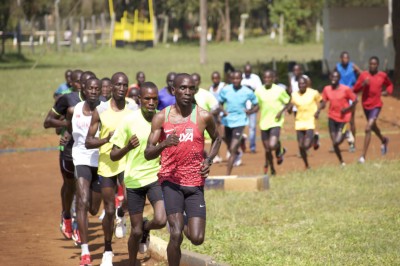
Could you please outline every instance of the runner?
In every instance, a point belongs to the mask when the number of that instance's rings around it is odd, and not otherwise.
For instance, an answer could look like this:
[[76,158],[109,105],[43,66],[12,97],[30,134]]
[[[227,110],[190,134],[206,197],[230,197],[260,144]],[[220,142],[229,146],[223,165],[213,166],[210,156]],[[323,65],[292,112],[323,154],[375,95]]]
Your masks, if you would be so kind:
[[[170,232],[170,238],[167,249],[168,261],[169,266],[179,266],[181,257],[181,250],[180,246],[183,240],[182,230],[193,245],[199,245],[203,243],[205,234],[206,214],[206,206],[204,198],[204,186],[205,180],[208,176],[213,159],[221,145],[221,140],[215,127],[215,123],[211,114],[194,104],[195,86],[189,74],[178,74],[174,81],[173,91],[176,99],[176,104],[168,107],[154,116],[145,154],[147,160],[157,159],[161,153],[161,168],[158,174],[163,193]],[[203,131],[208,132],[212,139],[209,157],[203,158],[204,142]]]
[[[228,160],[227,167],[227,175],[231,174],[234,161],[242,156],[242,152],[238,154],[238,149],[241,141],[244,128],[249,122],[248,115],[252,114],[258,111],[258,102],[253,91],[246,86],[241,86],[242,74],[240,71],[234,71],[232,75],[232,84],[228,85],[221,90],[219,97],[220,108],[223,113],[222,123],[225,127],[225,140],[229,148],[229,151],[231,155]],[[247,101],[250,101],[252,106],[250,109],[246,109]]]
[[140,104],[139,97],[140,90],[136,88],[133,88],[129,93],[127,98],[125,98],[129,101],[132,101],[136,103],[138,105]]
[[[111,77],[112,87],[112,98],[108,101],[100,104],[93,113],[91,122],[85,143],[86,149],[92,149],[99,148],[99,159],[98,172],[101,185],[101,193],[104,201],[105,215],[102,221],[105,243],[103,256],[101,266],[112,265],[112,257],[114,256],[112,250],[112,239],[114,223],[114,217],[117,216],[115,232],[116,232],[116,237],[121,238],[126,233],[124,214],[122,208],[116,211],[115,204],[115,193],[118,181],[123,185],[123,172],[125,168],[125,157],[117,162],[111,161],[110,156],[112,145],[109,141],[118,125],[126,116],[131,114],[138,108],[136,104],[131,102],[126,102],[125,97],[128,86],[128,78],[123,72],[117,72]],[[100,130],[99,137],[95,137],[98,130]]]
[[126,96],[129,97],[129,95],[132,89],[135,89],[140,90],[140,89],[142,85],[145,81],[146,80],[145,75],[145,73],[141,71],[140,71],[136,73],[136,83],[130,85],[127,92]]
[[[111,160],[116,161],[125,156],[127,161],[125,170],[124,179],[126,190],[128,207],[131,223],[131,231],[128,243],[129,257],[129,265],[136,266],[136,258],[138,250],[143,253],[147,250],[150,230],[159,229],[164,227],[166,223],[166,217],[163,198],[161,188],[158,182],[157,174],[160,168],[160,162],[159,158],[148,161],[145,159],[144,154],[148,137],[151,131],[151,121],[156,112],[156,108],[158,103],[158,89],[154,83],[150,82],[146,82],[142,84],[140,92],[141,109],[126,117],[118,127],[110,141],[113,145],[113,149],[110,154]],[[143,219],[143,212],[147,195],[153,207],[154,216],[153,220]]]
[[[297,92],[299,91],[299,87],[298,82],[299,78],[302,77],[307,79],[307,87],[311,88],[311,81],[309,77],[307,75],[303,74],[303,69],[300,64],[296,64],[293,66],[292,75],[289,80],[289,86],[288,91],[289,95],[290,95],[295,92]],[[297,109],[296,106],[293,106],[292,111],[294,115],[295,117],[297,113]]]
[[[354,93],[362,92],[362,104],[367,121],[367,125],[365,131],[365,140],[362,154],[359,160],[360,163],[364,163],[371,138],[371,130],[375,133],[382,143],[381,150],[383,156],[387,153],[389,139],[381,134],[381,132],[377,125],[377,120],[383,104],[380,96],[390,94],[393,92],[393,85],[386,73],[378,70],[379,64],[379,57],[374,56],[369,59],[369,71],[363,71],[354,86]],[[385,89],[382,93],[382,90],[385,86]]]
[[111,97],[111,80],[108,78],[106,77],[101,80],[101,95],[107,100],[109,100]]
[[72,92],[72,73],[73,71],[69,69],[65,71],[65,82],[61,84],[60,85],[56,90],[53,95],[54,100],[56,100],[64,94],[68,94],[68,93]]
[[[262,86],[262,83],[258,75],[252,73],[252,68],[250,64],[246,64],[244,70],[242,77],[241,85],[243,86],[247,86],[248,87],[254,92],[257,88]],[[256,153],[256,132],[257,116],[257,112],[256,112],[249,114],[249,130],[250,152],[252,153]],[[247,108],[250,109],[251,107],[251,103],[249,100],[247,103]]]
[[101,202],[101,189],[97,172],[99,152],[98,149],[88,150],[85,147],[85,142],[91,119],[92,113],[100,102],[99,98],[101,90],[101,81],[94,78],[87,80],[85,88],[82,92],[85,96],[85,101],[77,103],[75,107],[68,107],[67,120],[69,131],[72,134],[74,142],[72,152],[73,162],[75,166],[76,190],[76,204],[77,220],[81,242],[81,258],[80,265],[83,266],[91,265],[91,258],[88,245],[88,221],[87,212],[93,215],[97,215]]
[[303,77],[298,78],[299,91],[292,93],[291,103],[298,108],[297,114],[295,118],[295,128],[297,135],[297,139],[299,146],[300,154],[302,158],[305,165],[306,169],[310,168],[308,161],[307,154],[307,150],[313,145],[315,151],[319,148],[319,136],[316,134],[314,134],[315,126],[315,117],[318,117],[320,111],[318,108],[322,99],[322,98],[318,91],[311,88],[307,88],[307,80]]
[[259,103],[259,107],[261,114],[259,123],[263,145],[265,150],[265,157],[264,174],[268,173],[269,166],[271,170],[271,175],[275,175],[276,171],[273,162],[273,157],[272,153],[274,150],[278,165],[282,164],[286,150],[281,144],[280,139],[280,131],[284,121],[284,112],[289,108],[290,97],[283,88],[273,83],[274,79],[274,73],[270,70],[266,70],[263,75],[264,85],[256,89],[255,94]]
[[[218,99],[219,93],[222,89],[222,88],[226,86],[226,83],[222,82],[221,81],[221,77],[219,72],[218,71],[214,71],[211,76],[212,84],[209,89],[209,90],[213,95],[218,102]],[[221,119],[222,113],[218,112],[217,113],[213,115],[216,126],[220,136],[224,136],[224,131],[223,126],[221,123]],[[213,164],[214,163],[221,163],[223,159],[219,156],[219,152],[214,158]]]
[[[345,166],[345,162],[343,160],[339,146],[343,141],[345,137],[346,129],[346,123],[350,122],[351,116],[351,109],[354,108],[357,102],[356,96],[349,87],[346,86],[339,83],[340,77],[340,73],[336,70],[332,72],[330,77],[331,81],[331,85],[325,86],[323,90],[322,96],[323,100],[321,103],[319,110],[323,109],[325,106],[327,101],[331,102],[330,103],[328,114],[329,120],[329,131],[335,153],[339,160],[341,166]],[[351,99],[352,104],[348,103]]]
[[[68,131],[64,130],[61,135],[60,144],[60,155],[59,159],[61,172],[63,177],[63,184],[61,188],[61,195],[62,209],[60,229],[65,238],[69,239],[73,238],[77,245],[80,242],[77,230],[73,231],[72,224],[72,218],[71,209],[75,191],[74,165],[72,155],[72,149],[73,141]],[[96,76],[90,71],[84,72],[80,70],[75,70],[72,75],[73,92],[61,96],[57,101],[46,117],[44,123],[44,128],[66,128],[67,124],[66,120],[60,120],[61,117],[66,117],[68,108],[74,106],[78,103],[84,100],[84,95],[80,93],[82,85],[81,80],[85,81]]]
[[172,90],[174,82],[175,76],[176,78],[176,73],[174,72],[169,72],[166,79],[167,85],[167,86],[160,90],[159,93],[159,101],[157,109],[160,110],[164,109],[164,108],[173,104],[175,104],[175,98],[173,94],[172,95]]
[[[336,63],[335,69],[340,73],[341,77],[339,83],[347,86],[352,89],[357,79],[357,75],[361,73],[360,69],[357,65],[350,61],[350,57],[348,52],[343,51],[340,56],[340,62]],[[348,143],[349,141],[349,152],[355,152],[355,141],[356,133],[355,118],[355,114],[356,108],[353,108],[350,123],[351,136],[349,133]]]

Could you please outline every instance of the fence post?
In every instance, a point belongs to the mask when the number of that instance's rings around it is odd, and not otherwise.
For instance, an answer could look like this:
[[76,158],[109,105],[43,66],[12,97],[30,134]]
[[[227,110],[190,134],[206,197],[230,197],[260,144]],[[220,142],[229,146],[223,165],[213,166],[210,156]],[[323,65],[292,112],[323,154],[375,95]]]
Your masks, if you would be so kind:
[[74,24],[73,17],[69,17],[68,20],[68,25],[71,32],[70,47],[70,51],[73,52],[73,47],[75,44],[76,40]]
[[93,15],[91,16],[92,36],[92,41],[93,47],[95,50],[96,46],[96,19],[95,15]]
[[105,14],[103,13],[102,12],[100,16],[101,24],[101,46],[104,47],[105,31],[106,24],[105,19]]
[[84,25],[85,21],[83,16],[81,16],[80,19],[80,26],[79,24],[80,28],[79,30],[80,42],[80,52],[83,52],[84,50]]
[[282,45],[284,40],[284,17],[282,13],[280,16],[279,31],[279,44]]
[[60,50],[60,25],[59,8],[59,1],[61,0],[55,0],[55,20],[56,36],[56,49],[58,53]]

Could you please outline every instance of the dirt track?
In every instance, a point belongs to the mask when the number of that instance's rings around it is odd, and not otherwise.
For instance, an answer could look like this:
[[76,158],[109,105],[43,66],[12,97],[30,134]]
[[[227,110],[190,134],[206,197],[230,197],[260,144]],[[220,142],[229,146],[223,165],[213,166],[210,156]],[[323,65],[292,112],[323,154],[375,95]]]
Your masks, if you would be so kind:
[[[0,154],[0,207],[2,211],[0,222],[0,232],[2,240],[0,247],[0,265],[77,265],[79,261],[80,250],[74,246],[71,240],[65,240],[59,231],[60,194],[61,179],[58,167],[58,151],[40,151],[35,152]],[[397,110],[400,102],[393,98],[385,98],[385,104],[378,123],[384,133],[390,138],[389,152],[384,158],[397,159],[400,146],[400,114]],[[301,159],[297,157],[297,144],[295,140],[293,126],[293,118],[288,115],[282,135],[284,146],[289,149],[283,165],[276,168],[278,175],[292,171],[303,171],[304,167]],[[336,156],[328,151],[331,146],[326,130],[320,129],[322,147],[317,151],[311,151],[309,161],[313,168],[329,165],[339,165]],[[264,161],[261,143],[258,139],[256,154],[246,153],[243,158],[243,165],[234,169],[232,174],[247,175],[261,174]],[[96,216],[90,219],[90,248],[95,265],[99,265],[103,248],[101,225]],[[342,144],[344,160],[348,163],[355,163],[359,157],[363,141],[362,133],[365,125],[365,121],[362,111],[358,105],[357,116],[357,127],[360,136],[357,136],[357,150],[355,154],[347,152],[347,143]],[[49,135],[34,138],[27,140],[19,140],[20,147],[44,147],[57,145],[57,137],[49,131]],[[114,240],[113,248],[115,253],[114,265],[127,265],[127,239]],[[382,158],[380,154],[380,144],[377,138],[373,136],[366,161]],[[225,163],[213,165],[212,170],[213,175],[225,175]],[[154,261],[147,261],[144,265],[154,265]],[[226,150],[224,145],[220,151],[223,156]]]

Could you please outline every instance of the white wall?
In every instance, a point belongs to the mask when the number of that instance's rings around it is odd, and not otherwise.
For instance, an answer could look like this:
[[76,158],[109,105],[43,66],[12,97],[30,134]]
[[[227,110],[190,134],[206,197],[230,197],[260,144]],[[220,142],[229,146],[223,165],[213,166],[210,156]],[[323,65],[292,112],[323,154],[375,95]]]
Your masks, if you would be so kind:
[[[366,69],[370,57],[374,55],[379,57],[380,61],[380,69],[383,70],[386,61],[388,69],[394,69],[394,54],[393,41],[391,37],[385,36],[384,31],[384,25],[388,23],[388,8],[325,8],[323,14],[324,41],[323,58],[327,60],[329,65],[329,69],[332,71],[338,61],[342,51],[348,51],[350,55],[351,60],[357,64],[361,69]],[[327,71],[326,66],[324,66],[324,71]]]

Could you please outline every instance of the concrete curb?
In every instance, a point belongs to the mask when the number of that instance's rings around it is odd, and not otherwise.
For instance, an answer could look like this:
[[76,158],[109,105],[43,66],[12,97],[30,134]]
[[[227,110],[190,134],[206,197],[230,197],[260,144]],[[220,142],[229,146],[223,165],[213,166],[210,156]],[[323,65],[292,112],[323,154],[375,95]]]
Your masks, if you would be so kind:
[[206,189],[221,189],[227,191],[237,191],[248,192],[261,191],[269,189],[269,175],[261,175],[259,176],[210,176],[206,179],[205,186]]
[[[197,253],[185,250],[182,250],[182,254],[180,266],[229,266],[229,264],[217,263],[211,256],[199,254]],[[167,253],[166,251],[168,243],[160,238],[152,235],[150,243],[149,250],[152,256],[158,259],[162,260],[167,261]]]

